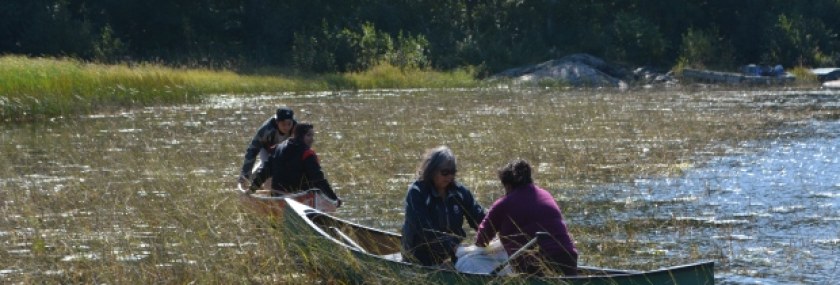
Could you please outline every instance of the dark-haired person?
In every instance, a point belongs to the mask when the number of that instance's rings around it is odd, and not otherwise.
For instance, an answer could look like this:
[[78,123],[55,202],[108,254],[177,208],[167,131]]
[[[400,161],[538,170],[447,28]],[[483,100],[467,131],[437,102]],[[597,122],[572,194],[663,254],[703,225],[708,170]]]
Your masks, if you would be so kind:
[[285,106],[277,109],[274,116],[266,120],[258,129],[246,150],[243,163],[238,181],[241,185],[245,185],[251,179],[252,171],[255,167],[257,157],[259,157],[259,162],[256,166],[258,168],[267,161],[275,146],[291,137],[291,132],[296,123],[293,111]]
[[466,236],[463,226],[465,219],[474,230],[484,217],[484,210],[476,201],[470,191],[455,180],[457,169],[456,159],[451,150],[444,145],[430,150],[426,153],[418,168],[418,179],[408,187],[405,203],[405,220],[402,229],[402,255],[405,260],[429,266],[442,264],[449,259],[454,265],[456,248]]
[[549,273],[562,273],[567,276],[577,275],[577,264],[578,254],[573,240],[568,231],[560,209],[557,203],[549,192],[535,185],[531,176],[532,169],[526,160],[517,159],[500,168],[497,173],[506,193],[503,197],[494,202],[478,229],[476,240],[476,246],[484,247],[498,234],[504,248],[509,255],[513,254],[535,236],[537,232],[547,232],[551,238],[540,239],[537,244],[538,254],[526,254],[512,261],[514,269],[518,272],[543,276]]
[[323,172],[316,154],[311,148],[314,142],[315,131],[313,124],[301,123],[295,126],[292,137],[278,145],[268,160],[255,172],[250,189],[252,192],[262,187],[260,186],[267,178],[272,177],[272,195],[280,195],[297,192],[313,188],[317,188],[324,192],[329,198],[337,201],[337,206],[341,207],[342,201],[332,189]]

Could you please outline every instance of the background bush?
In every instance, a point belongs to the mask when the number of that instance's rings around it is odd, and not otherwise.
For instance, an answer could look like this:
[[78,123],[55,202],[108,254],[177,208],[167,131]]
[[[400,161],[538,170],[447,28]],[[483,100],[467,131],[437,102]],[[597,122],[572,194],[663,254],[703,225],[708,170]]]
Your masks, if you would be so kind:
[[383,61],[395,66],[448,70],[471,66],[481,76],[519,65],[536,63],[574,53],[589,53],[607,60],[630,64],[669,67],[680,64],[734,67],[749,63],[791,66],[830,66],[838,64],[840,0],[795,1],[777,0],[753,1],[660,1],[638,0],[612,1],[538,1],[468,0],[446,1],[373,0],[365,1],[301,0],[274,1],[260,0],[194,0],[176,1],[154,0],[9,0],[0,2],[0,54],[65,57],[104,62],[153,62],[179,66],[244,69],[267,67],[292,68],[306,72],[357,71],[371,68]]

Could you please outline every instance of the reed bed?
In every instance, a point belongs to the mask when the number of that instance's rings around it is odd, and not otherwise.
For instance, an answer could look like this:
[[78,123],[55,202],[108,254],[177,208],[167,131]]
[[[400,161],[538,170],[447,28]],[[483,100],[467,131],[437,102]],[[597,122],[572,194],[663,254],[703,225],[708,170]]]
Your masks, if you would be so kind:
[[117,109],[165,104],[193,103],[198,102],[205,96],[216,94],[251,94],[263,92],[276,92],[373,88],[457,87],[473,86],[477,83],[467,71],[439,72],[420,70],[404,70],[385,64],[375,67],[368,71],[355,73],[318,75],[286,75],[282,74],[262,75],[239,74],[228,70],[186,69],[174,68],[148,63],[109,65],[90,63],[73,59],[33,58],[18,56],[1,56],[0,61],[0,121],[28,121]]
[[[462,90],[380,90],[353,92],[301,93],[243,98],[233,103],[217,104],[212,99],[202,103],[133,109],[49,122],[36,122],[3,128],[0,162],[0,271],[0,283],[21,284],[90,283],[129,284],[343,284],[347,279],[329,277],[324,271],[353,265],[342,252],[330,257],[305,253],[319,249],[289,242],[283,228],[269,218],[256,216],[241,208],[232,190],[245,146],[259,123],[280,104],[295,108],[299,120],[316,124],[316,148],[328,178],[346,203],[336,214],[360,223],[389,230],[399,229],[405,189],[424,150],[442,144],[451,146],[459,160],[458,180],[468,186],[485,206],[503,194],[492,171],[511,158],[525,158],[535,166],[537,184],[552,191],[563,208],[585,264],[618,268],[647,269],[705,259],[726,261],[725,251],[694,237],[710,226],[686,221],[637,218],[631,221],[603,218],[624,210],[619,204],[585,198],[602,194],[592,191],[591,185],[632,180],[637,177],[674,175],[713,156],[739,149],[740,142],[777,137],[779,125],[816,117],[835,117],[839,110],[804,106],[782,107],[770,104],[780,97],[757,91],[676,90],[631,92],[592,90],[491,88]],[[633,234],[648,231],[684,233],[686,240],[663,245],[635,239]],[[409,282],[424,283],[422,278],[378,274],[377,268],[357,268],[369,283]],[[651,250],[665,247],[684,254],[662,256]],[[64,63],[67,69],[79,70],[83,63]],[[206,86],[214,86],[216,77],[208,76]],[[112,67],[129,73],[129,67]],[[27,84],[16,83],[20,91]]]

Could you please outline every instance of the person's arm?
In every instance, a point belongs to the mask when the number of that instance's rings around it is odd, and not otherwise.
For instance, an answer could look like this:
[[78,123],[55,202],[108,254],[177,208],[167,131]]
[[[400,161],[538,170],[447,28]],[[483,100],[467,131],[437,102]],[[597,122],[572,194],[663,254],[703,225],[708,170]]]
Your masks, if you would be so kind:
[[262,148],[266,142],[264,140],[265,136],[265,132],[269,131],[268,124],[272,123],[272,120],[269,120],[261,126],[256,133],[252,139],[246,150],[242,167],[240,177],[240,181],[242,178],[246,179],[250,179],[251,177],[253,167],[256,161],[256,158]]
[[488,210],[487,214],[478,227],[476,237],[475,245],[481,247],[485,247],[496,236],[497,232],[498,218],[499,214],[498,213],[500,210],[497,209],[498,201]]
[[417,202],[423,199],[419,197],[419,189],[411,185],[408,189],[404,203],[405,209],[404,213],[405,215],[405,220],[402,235],[404,240],[408,240],[406,246],[412,247],[417,245],[416,236],[422,234],[420,229],[423,222],[418,210],[418,207],[422,207],[424,205]]
[[313,150],[309,149],[304,152],[303,157],[304,170],[307,178],[313,186],[323,191],[329,198],[337,201],[340,207],[341,201],[331,187],[318,161],[317,156]]
[[262,187],[261,185],[270,177],[270,163],[272,155],[267,163],[262,163],[258,169],[252,174],[252,179],[251,184],[249,188],[250,192],[253,192]]
[[477,202],[471,192],[465,188],[463,188],[463,194],[462,205],[466,219],[471,228],[477,229],[479,224],[483,221],[485,217],[485,213],[483,207],[479,204]]

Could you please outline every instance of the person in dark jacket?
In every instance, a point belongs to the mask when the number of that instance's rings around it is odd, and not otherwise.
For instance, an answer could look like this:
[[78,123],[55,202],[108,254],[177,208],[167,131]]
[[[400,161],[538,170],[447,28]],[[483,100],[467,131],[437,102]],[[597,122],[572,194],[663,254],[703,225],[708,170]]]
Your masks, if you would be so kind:
[[463,226],[465,219],[473,229],[477,229],[478,224],[484,217],[484,211],[467,188],[454,180],[457,170],[455,157],[450,149],[443,145],[427,152],[419,167],[417,180],[409,186],[405,202],[405,220],[402,229],[402,255],[405,260],[429,266],[442,264],[449,260],[454,264],[456,249],[466,235]]
[[260,186],[267,178],[272,177],[272,195],[279,195],[298,192],[313,188],[317,188],[324,192],[329,198],[337,201],[337,206],[341,206],[342,201],[332,189],[323,172],[316,154],[311,148],[315,133],[313,124],[302,123],[295,126],[293,136],[276,147],[266,163],[256,171],[250,188],[252,192],[262,187]]
[[517,251],[531,239],[536,236],[536,232],[547,232],[551,238],[540,239],[537,244],[538,254],[526,254],[512,261],[514,269],[519,272],[543,276],[549,273],[562,273],[567,276],[577,275],[577,266],[578,254],[572,238],[568,231],[560,209],[557,203],[549,192],[536,186],[531,176],[531,167],[527,161],[519,159],[510,162],[498,170],[498,176],[506,191],[506,195],[494,202],[488,211],[486,218],[482,221],[477,232],[476,245],[482,247],[486,246],[498,233],[503,246],[509,255]]
[[[294,118],[294,112],[290,109],[286,107],[277,108],[275,115],[265,121],[257,131],[246,150],[243,163],[238,181],[241,184],[245,185],[251,179],[252,171],[265,163],[276,145],[286,140],[291,136],[291,132],[296,122]],[[259,164],[257,164],[257,157],[259,157]]]

